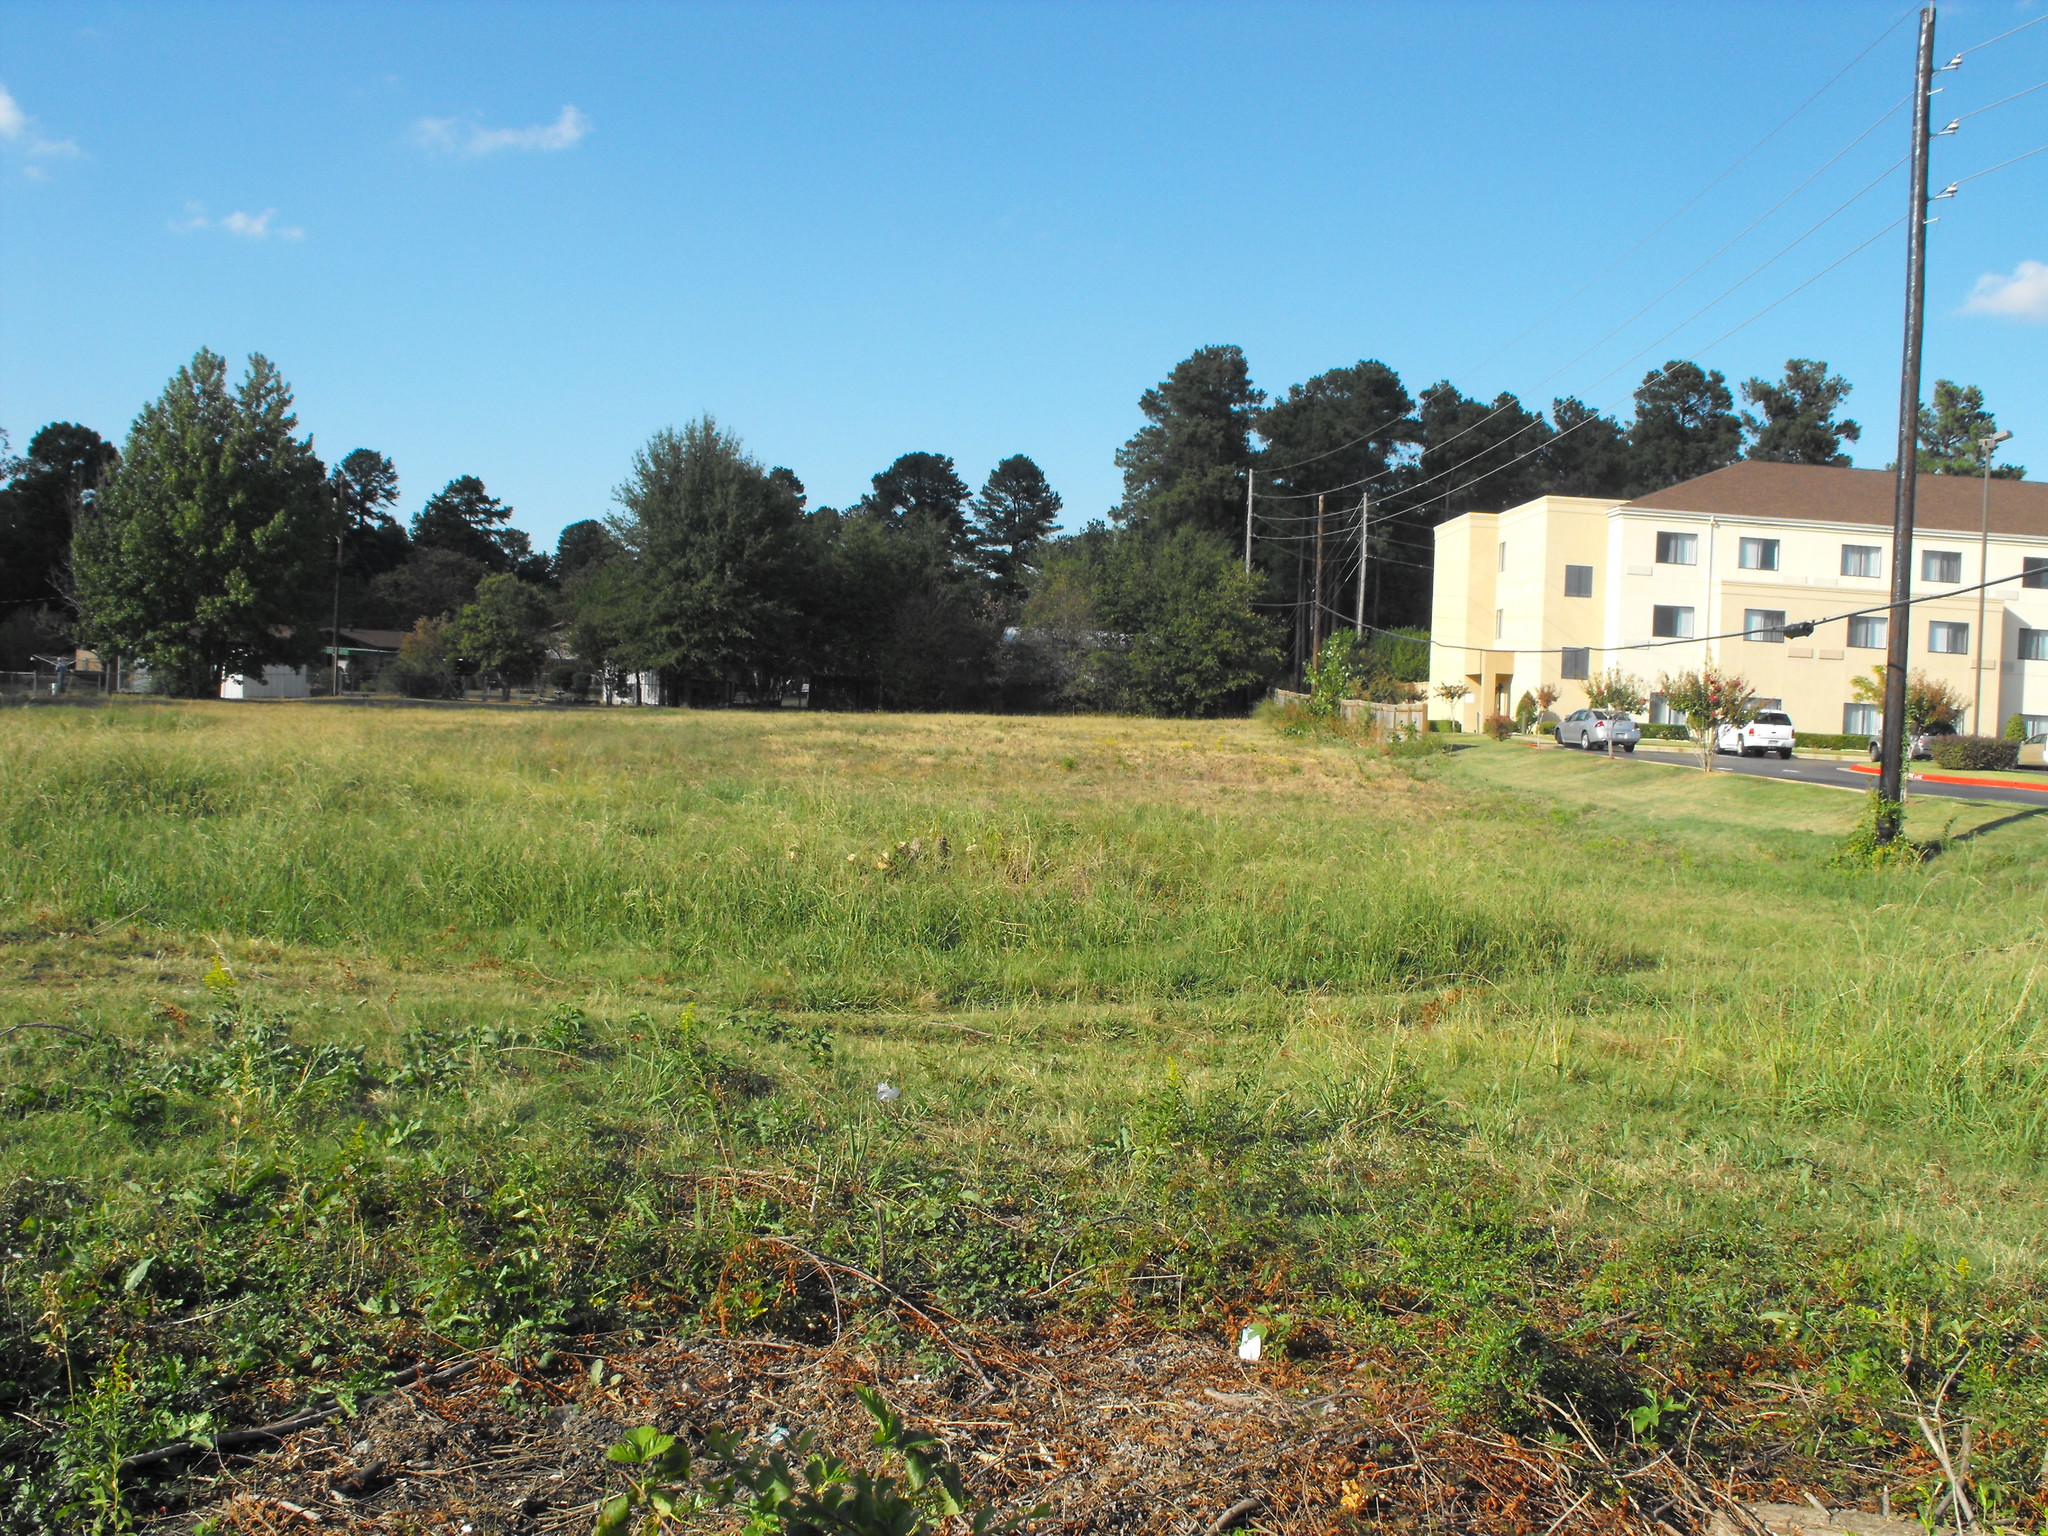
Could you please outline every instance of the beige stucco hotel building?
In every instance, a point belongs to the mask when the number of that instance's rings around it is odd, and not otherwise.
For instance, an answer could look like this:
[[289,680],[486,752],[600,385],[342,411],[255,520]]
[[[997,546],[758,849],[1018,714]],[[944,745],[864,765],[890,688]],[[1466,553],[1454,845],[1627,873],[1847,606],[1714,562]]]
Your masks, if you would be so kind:
[[[1470,512],[1436,527],[1430,713],[1474,729],[1491,713],[1511,714],[1522,695],[1547,682],[1559,689],[1558,713],[1585,706],[1585,680],[1613,665],[1635,675],[1653,695],[1659,674],[1693,669],[1708,661],[1748,679],[1760,701],[1784,708],[1801,731],[1861,734],[1877,729],[1876,709],[1854,701],[1851,680],[1885,661],[1886,615],[1824,623],[1811,638],[1787,641],[1777,627],[1889,601],[1894,476],[1889,472],[1746,461],[1629,501],[1545,496],[1499,513]],[[2031,733],[2048,730],[2048,482],[1991,480],[1988,556],[1980,555],[1980,479],[1922,474],[1918,483],[1912,595],[1931,598],[1911,609],[1910,665],[1953,684],[1967,704],[1973,695],[1973,667],[1983,666],[1982,719],[1965,721],[1966,730],[1997,734],[2016,713]],[[1988,578],[2017,578],[1989,589],[1981,632],[1975,584]],[[1435,696],[1445,683],[1463,683],[1471,694],[1454,706]],[[1661,698],[1652,697],[1651,719],[1665,719]]]

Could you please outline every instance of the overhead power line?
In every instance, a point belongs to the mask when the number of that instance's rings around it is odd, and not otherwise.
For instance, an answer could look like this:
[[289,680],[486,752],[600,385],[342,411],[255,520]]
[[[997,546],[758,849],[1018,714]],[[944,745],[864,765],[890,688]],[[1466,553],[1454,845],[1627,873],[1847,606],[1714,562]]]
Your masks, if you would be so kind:
[[[1881,44],[1909,17],[1916,13],[1914,7],[1903,12],[1862,50],[1774,127],[1767,132],[1677,209],[1604,268],[1549,311],[1486,358],[1466,371],[1476,372],[1504,355],[1622,266],[1679,218],[1703,199],[1816,102]],[[1279,474],[1314,463],[1372,440],[1377,435],[1404,417],[1392,417],[1358,438],[1287,464],[1258,466],[1259,473]],[[1897,110],[1896,105],[1841,152],[1846,153]],[[1428,400],[1436,397],[1441,391],[1430,391],[1416,401],[1417,410]],[[1815,178],[1811,177],[1795,193]],[[1839,154],[1827,163],[1832,165]]]
[[1971,54],[2048,20],[2048,14],[2019,25],[1969,48],[1963,50],[1954,56],[1950,66]]

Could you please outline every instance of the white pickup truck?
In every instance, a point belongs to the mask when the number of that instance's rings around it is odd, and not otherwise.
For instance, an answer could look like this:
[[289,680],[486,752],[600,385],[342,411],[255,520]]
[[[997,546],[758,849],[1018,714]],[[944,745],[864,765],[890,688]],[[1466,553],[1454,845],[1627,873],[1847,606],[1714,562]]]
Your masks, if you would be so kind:
[[1767,710],[1758,713],[1753,720],[1743,725],[1723,724],[1717,730],[1716,751],[1726,753],[1738,753],[1743,756],[1759,756],[1774,752],[1783,759],[1792,758],[1795,742],[1794,728],[1789,716],[1781,711]]

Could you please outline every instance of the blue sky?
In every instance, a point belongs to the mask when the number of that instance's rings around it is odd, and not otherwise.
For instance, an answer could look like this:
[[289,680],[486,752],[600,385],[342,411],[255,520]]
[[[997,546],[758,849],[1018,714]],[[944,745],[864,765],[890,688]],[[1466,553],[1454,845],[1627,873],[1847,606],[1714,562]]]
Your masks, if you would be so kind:
[[[0,414],[18,449],[43,421],[74,418],[115,437],[194,349],[267,354],[283,368],[324,457],[367,444],[395,458],[407,513],[453,475],[478,473],[539,539],[606,508],[638,442],[706,410],[807,481],[814,503],[846,504],[899,452],[949,452],[972,482],[1011,452],[1038,458],[1078,523],[1116,500],[1115,448],[1140,424],[1137,396],[1197,345],[1237,342],[1268,391],[1365,356],[1385,359],[1409,382],[1621,406],[1648,367],[1692,355],[1738,379],[1818,356],[1852,379],[1862,465],[1888,462],[1896,423],[1903,229],[1849,255],[1905,212],[1902,171],[1850,203],[1904,153],[1913,21],[1895,4],[1114,4],[46,5],[4,0],[0,26]],[[1968,183],[1932,227],[1926,376],[1980,383],[2037,478],[2048,469],[2048,153]],[[1936,186],[2048,143],[2048,89],[1977,115],[1936,145]],[[2048,80],[2048,23],[1970,53],[1936,100],[1944,120]],[[2042,0],[1982,0],[1941,10],[1942,58],[2048,14]],[[1669,298],[1630,318],[1847,147],[1838,160]],[[1659,339],[1847,201],[1850,205],[1687,327]],[[1690,200],[1847,65],[1840,80],[1696,202]]]

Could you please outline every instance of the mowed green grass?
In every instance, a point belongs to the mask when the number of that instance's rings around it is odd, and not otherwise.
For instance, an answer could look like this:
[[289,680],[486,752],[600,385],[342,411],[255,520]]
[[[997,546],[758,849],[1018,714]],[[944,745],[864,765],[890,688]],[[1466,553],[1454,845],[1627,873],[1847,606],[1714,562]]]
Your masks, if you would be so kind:
[[1413,761],[1235,722],[130,704],[0,713],[0,1023],[61,1024],[0,1039],[0,1216],[17,1235],[0,1275],[14,1327],[1,1393],[59,1432],[20,1455],[40,1487],[86,1486],[111,1454],[202,1414],[228,1418],[434,1351],[628,1324],[807,1330],[831,1324],[832,1297],[790,1254],[820,1252],[993,1327],[1107,1307],[1203,1328],[1266,1314],[1408,1365],[1446,1412],[1525,1424],[1565,1392],[1617,1436],[1644,1391],[1687,1402],[1670,1420],[1739,1447],[1747,1420],[1709,1407],[1705,1381],[1817,1372],[1832,1385],[1809,1451],[1822,1462],[1846,1415],[1868,1459],[1909,1455],[1892,1415],[1928,1361],[1961,1364],[1993,1500],[2023,1508],[2028,1439],[2048,1425],[2040,1336],[2048,1207],[2048,817],[1946,802],[1915,805],[1912,829],[1943,844],[1924,868],[1874,875],[1829,862],[1862,805],[1850,794],[1488,743]]

